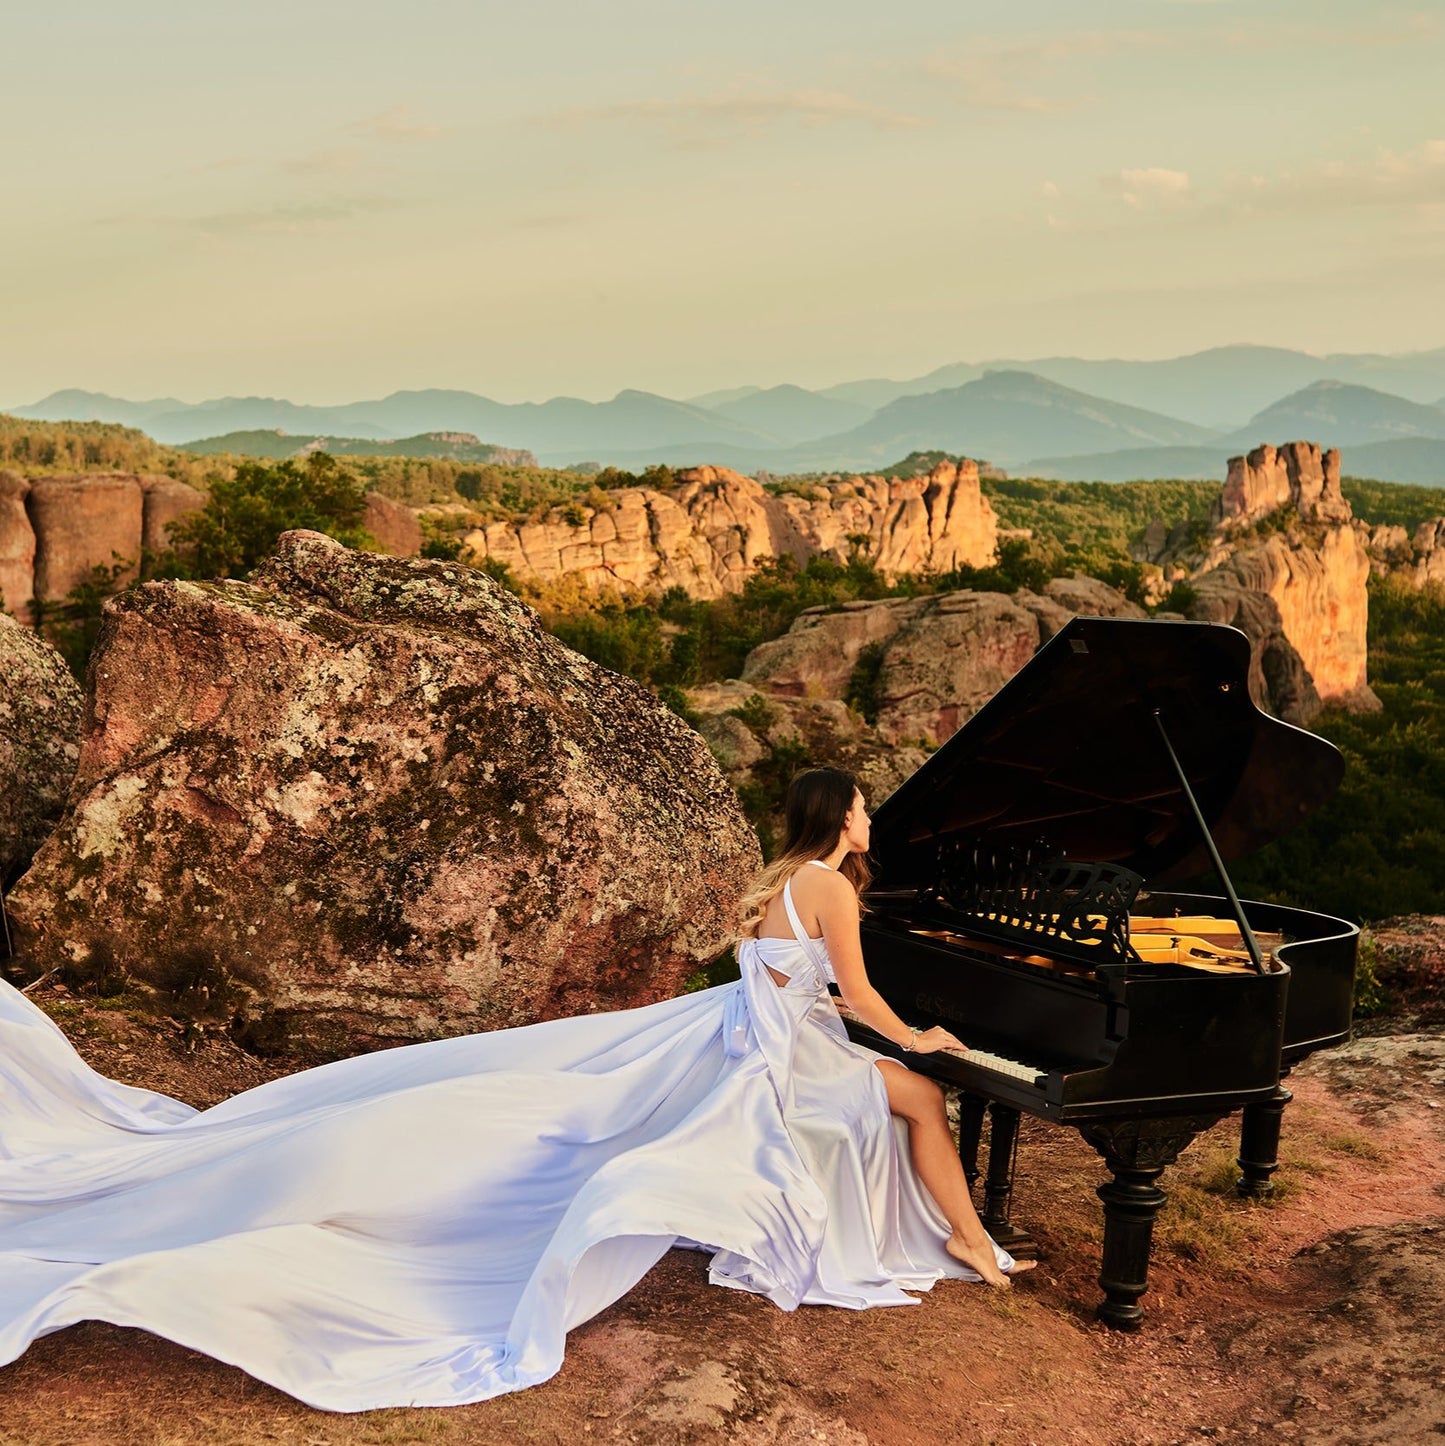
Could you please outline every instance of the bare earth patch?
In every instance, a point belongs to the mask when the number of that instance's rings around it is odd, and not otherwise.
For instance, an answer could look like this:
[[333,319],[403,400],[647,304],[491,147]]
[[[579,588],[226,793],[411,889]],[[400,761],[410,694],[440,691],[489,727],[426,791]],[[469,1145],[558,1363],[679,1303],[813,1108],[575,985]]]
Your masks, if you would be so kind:
[[[308,1409],[237,1370],[138,1331],[85,1323],[42,1340],[0,1374],[0,1446],[213,1446],[532,1442],[741,1443],[746,1446],[1078,1443],[1082,1446],[1254,1440],[1337,1446],[1445,1440],[1445,1038],[1411,1012],[1408,1035],[1380,1033],[1311,1060],[1292,1077],[1278,1198],[1261,1206],[1227,1194],[1238,1121],[1227,1121],[1196,1142],[1163,1182],[1172,1196],[1158,1224],[1145,1326],[1136,1336],[1112,1334],[1093,1321],[1102,1222],[1094,1193],[1104,1169],[1076,1134],[1025,1121],[1015,1214],[1038,1234],[1042,1264],[1009,1296],[946,1281],[913,1307],[856,1313],[816,1307],[786,1314],[758,1297],[708,1286],[703,1255],[674,1250],[622,1301],[572,1334],[561,1374],[536,1389],[470,1407],[338,1415]],[[131,1016],[123,1002],[107,1007],[52,992],[41,999],[98,1069],[204,1105],[285,1070],[213,1038],[188,1053],[179,1037]]]

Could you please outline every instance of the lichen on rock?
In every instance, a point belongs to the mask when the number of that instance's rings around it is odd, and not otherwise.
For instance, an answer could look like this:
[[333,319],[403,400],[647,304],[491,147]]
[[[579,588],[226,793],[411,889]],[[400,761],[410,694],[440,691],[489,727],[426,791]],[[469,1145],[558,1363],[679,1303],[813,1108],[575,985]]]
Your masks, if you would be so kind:
[[0,612],[0,885],[29,860],[60,816],[77,764],[83,705],[82,694],[60,654],[30,630]]
[[11,897],[21,954],[32,971],[110,950],[123,969],[156,987],[201,956],[245,990],[240,1012],[253,1024],[289,1030],[291,1046],[332,1053],[665,998],[727,944],[739,890],[759,861],[755,837],[701,739],[638,684],[591,663],[550,636],[521,601],[469,567],[356,553],[316,533],[290,532],[249,583],[152,582],[111,601],[92,663],[94,702],[69,811]]

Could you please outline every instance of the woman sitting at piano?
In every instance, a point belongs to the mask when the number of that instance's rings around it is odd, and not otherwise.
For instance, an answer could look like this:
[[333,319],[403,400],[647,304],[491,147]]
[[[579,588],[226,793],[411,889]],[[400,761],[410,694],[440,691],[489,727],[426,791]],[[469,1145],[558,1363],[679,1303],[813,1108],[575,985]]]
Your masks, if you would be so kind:
[[870,986],[860,948],[860,894],[868,881],[869,817],[853,776],[832,768],[801,773],[788,791],[784,848],[747,893],[737,952],[740,981],[647,1006],[382,1051],[278,1078],[204,1111],[105,1079],[86,1067],[45,1014],[0,981],[0,1361],[14,1360],[34,1338],[87,1318],[141,1327],[234,1364],[315,1406],[335,1410],[471,1403],[544,1381],[561,1367],[565,1334],[622,1296],[673,1245],[706,1250],[713,1283],[761,1294],[781,1307],[910,1305],[943,1276],[1007,1286],[1017,1264],[982,1231],[952,1142],[938,1086],[848,1039],[827,988],[833,980],[858,1018],[911,1054],[963,1047],[943,1028],[913,1029]]

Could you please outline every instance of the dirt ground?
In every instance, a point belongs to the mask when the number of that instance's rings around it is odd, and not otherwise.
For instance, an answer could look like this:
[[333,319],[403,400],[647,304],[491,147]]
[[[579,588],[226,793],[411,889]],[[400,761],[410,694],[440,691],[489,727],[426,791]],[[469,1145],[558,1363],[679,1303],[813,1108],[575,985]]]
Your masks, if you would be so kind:
[[[1106,1176],[1076,1133],[1025,1121],[1014,1215],[1038,1236],[1042,1264],[1009,1295],[946,1281],[912,1307],[857,1313],[814,1307],[787,1314],[757,1297],[708,1286],[702,1255],[674,1250],[622,1301],[571,1335],[563,1371],[541,1387],[472,1407],[335,1415],[306,1408],[234,1369],[138,1331],[87,1323],[44,1339],[0,1373],[0,1446],[155,1446],[274,1442],[305,1446],[399,1443],[740,1443],[744,1446],[902,1446],[938,1442],[1103,1446],[1264,1440],[1325,1446],[1445,1440],[1445,927],[1445,920],[1401,921],[1380,933],[1382,969],[1394,1011],[1364,1023],[1352,1045],[1311,1059],[1292,1076],[1277,1198],[1261,1205],[1231,1195],[1237,1121],[1225,1121],[1197,1141],[1162,1181],[1171,1194],[1156,1231],[1145,1325],[1136,1335],[1110,1333],[1093,1320],[1102,1221],[1094,1189]],[[125,1010],[52,992],[41,998],[98,1069],[205,1104],[284,1070],[217,1040],[186,1053],[176,1038],[135,1021]]]

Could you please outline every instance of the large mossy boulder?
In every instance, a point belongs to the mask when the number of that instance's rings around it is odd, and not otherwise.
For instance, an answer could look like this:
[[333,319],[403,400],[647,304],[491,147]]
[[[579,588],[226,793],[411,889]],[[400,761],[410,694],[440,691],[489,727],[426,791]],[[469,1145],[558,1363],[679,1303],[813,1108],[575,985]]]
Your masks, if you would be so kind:
[[28,861],[60,817],[76,767],[84,697],[60,654],[29,629],[0,612],[0,887]]
[[482,574],[457,564],[360,554],[314,532],[291,532],[250,583],[155,582],[110,602],[92,665],[94,703],[68,812],[10,899],[24,968],[84,971],[87,961],[240,1020],[257,1034],[325,1054],[649,1002],[675,993],[728,943],[742,886],[760,861],[755,837],[702,740],[642,686],[592,663],[547,634],[530,608]]

